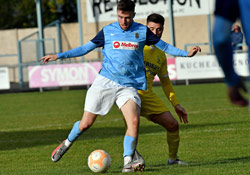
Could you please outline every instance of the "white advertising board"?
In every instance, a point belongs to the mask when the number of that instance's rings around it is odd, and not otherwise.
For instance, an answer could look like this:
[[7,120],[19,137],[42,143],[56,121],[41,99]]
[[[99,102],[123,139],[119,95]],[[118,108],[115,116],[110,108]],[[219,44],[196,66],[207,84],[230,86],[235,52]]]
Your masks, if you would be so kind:
[[[176,60],[177,80],[189,79],[197,79],[218,78],[222,78],[225,76],[224,75],[215,56],[216,55],[207,55],[205,56],[196,56],[191,58],[187,58],[177,57]],[[234,55],[234,66],[237,73],[242,76],[249,76],[248,66],[248,62],[247,53],[239,53]]]
[[[116,21],[117,19],[116,11],[117,5],[117,0],[86,0],[86,6],[87,16],[88,22],[93,22],[100,21],[98,22],[112,21]],[[173,8],[174,16],[185,16],[202,15],[206,15],[211,13],[210,11],[210,7],[212,3],[211,0],[173,0]],[[165,17],[168,17],[169,13],[168,8],[168,4],[169,0],[135,0],[136,7],[135,12],[136,10],[136,14],[135,19],[146,19],[149,14],[154,13],[158,13]]]
[[237,53],[239,54],[235,54],[234,57],[234,66],[237,73],[242,76],[249,76],[249,67],[248,54],[246,53]]
[[9,72],[7,67],[0,67],[0,90],[3,89],[10,89],[9,73]]

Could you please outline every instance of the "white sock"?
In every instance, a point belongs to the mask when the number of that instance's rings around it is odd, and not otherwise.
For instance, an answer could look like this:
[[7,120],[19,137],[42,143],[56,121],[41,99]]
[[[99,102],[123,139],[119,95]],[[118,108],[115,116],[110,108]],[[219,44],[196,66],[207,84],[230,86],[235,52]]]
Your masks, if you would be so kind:
[[65,144],[67,147],[71,146],[72,142],[70,142],[67,138],[65,141]]
[[125,156],[124,159],[124,166],[132,161],[132,156]]

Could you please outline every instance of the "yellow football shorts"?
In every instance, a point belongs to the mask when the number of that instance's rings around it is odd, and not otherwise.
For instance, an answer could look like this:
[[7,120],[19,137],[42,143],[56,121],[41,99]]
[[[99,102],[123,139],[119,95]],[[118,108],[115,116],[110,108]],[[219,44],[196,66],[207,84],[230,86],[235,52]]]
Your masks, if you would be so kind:
[[164,103],[153,91],[141,92],[139,90],[139,95],[141,99],[141,114],[139,115],[146,117],[147,119],[150,115],[155,114],[159,114],[164,112],[169,111],[169,110]]

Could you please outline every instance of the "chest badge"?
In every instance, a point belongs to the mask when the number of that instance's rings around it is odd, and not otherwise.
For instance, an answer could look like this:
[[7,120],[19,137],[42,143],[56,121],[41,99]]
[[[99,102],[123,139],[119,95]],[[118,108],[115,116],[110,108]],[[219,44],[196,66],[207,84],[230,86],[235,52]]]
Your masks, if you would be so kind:
[[137,31],[135,34],[136,39],[137,38],[139,38],[139,33]]

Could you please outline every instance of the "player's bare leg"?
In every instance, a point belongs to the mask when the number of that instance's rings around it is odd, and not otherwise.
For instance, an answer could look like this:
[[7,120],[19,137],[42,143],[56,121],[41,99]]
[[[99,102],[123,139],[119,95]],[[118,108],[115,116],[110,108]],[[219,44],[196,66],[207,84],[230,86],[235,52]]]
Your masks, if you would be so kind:
[[125,122],[126,120],[127,130],[124,139],[124,166],[122,172],[129,172],[142,171],[144,170],[145,162],[141,155],[135,150],[137,143],[138,134],[139,120],[140,107],[133,101],[129,99],[121,108],[121,110],[124,116]]
[[126,135],[131,136],[136,138],[138,137],[139,119],[140,110],[139,106],[134,102],[135,101],[129,100],[121,107],[121,111],[123,114],[127,126]]
[[84,111],[83,117],[82,118],[79,124],[79,129],[83,132],[85,131],[92,126],[95,121],[97,117],[97,115],[87,111]]

